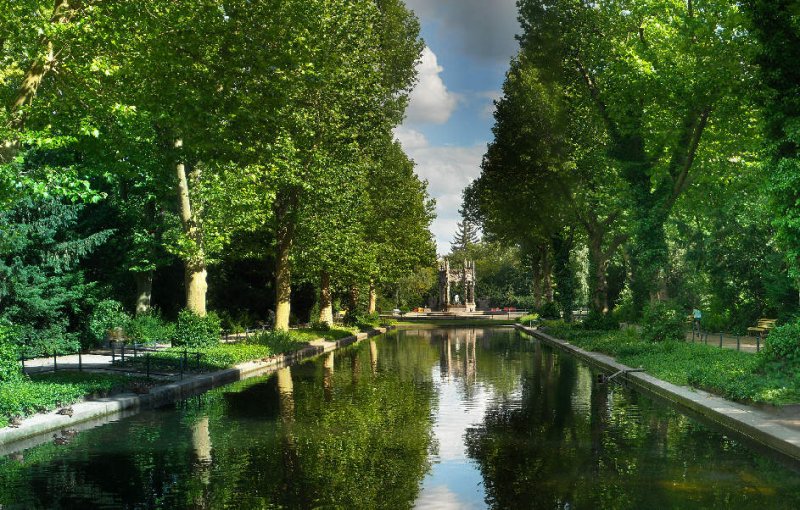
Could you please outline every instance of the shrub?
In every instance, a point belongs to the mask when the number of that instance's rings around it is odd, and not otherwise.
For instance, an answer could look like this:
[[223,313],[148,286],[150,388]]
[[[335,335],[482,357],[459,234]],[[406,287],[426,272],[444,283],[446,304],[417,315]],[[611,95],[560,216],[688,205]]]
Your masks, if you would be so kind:
[[362,330],[366,330],[374,328],[379,325],[381,320],[380,315],[376,312],[369,314],[357,314],[355,317],[355,324],[358,328]]
[[212,312],[203,318],[190,310],[184,309],[179,314],[175,329],[175,333],[172,340],[173,346],[200,347],[206,347],[217,345],[220,340],[221,322],[218,316]]
[[800,321],[777,327],[770,332],[761,355],[763,362],[768,363],[779,363],[783,365],[796,366],[800,366]]
[[88,324],[89,335],[93,345],[98,345],[102,343],[109,337],[113,337],[126,329],[130,321],[130,316],[125,312],[121,303],[114,300],[105,300],[99,302],[95,307],[90,317]]
[[532,322],[537,322],[539,319],[539,315],[536,313],[531,313],[518,318],[517,321],[518,323],[525,324]]
[[249,344],[263,346],[269,348],[269,352],[275,354],[295,351],[300,344],[306,343],[302,337],[299,337],[290,332],[271,330],[262,332],[252,336],[247,343]]
[[219,314],[222,326],[225,330],[235,334],[244,332],[251,325],[255,323],[254,317],[248,311],[240,311],[235,314],[228,311],[224,311]]
[[317,331],[329,331],[331,328],[329,323],[319,321],[315,321],[310,324],[310,329]]
[[556,302],[547,302],[539,308],[538,313],[539,316],[544,319],[557,320],[561,318],[560,308]]
[[606,314],[595,311],[591,311],[582,324],[585,329],[610,331],[611,330],[619,329],[619,322],[614,315],[610,313]]
[[11,324],[4,320],[0,320],[0,382],[14,381],[21,379],[22,375],[21,369],[18,358],[19,354],[13,339],[14,330]]
[[379,324],[382,327],[389,327],[396,326],[398,322],[397,320],[390,318],[381,318]]
[[173,338],[175,331],[175,326],[167,322],[155,311],[151,311],[147,313],[138,315],[129,321],[125,331],[130,340],[137,343],[154,344],[160,342],[166,342]]
[[658,301],[647,304],[643,312],[641,336],[644,340],[652,342],[675,341],[683,341],[685,338],[685,326],[683,314],[672,303]]
[[636,321],[636,314],[631,294],[627,289],[623,293],[612,313],[615,319],[619,322],[632,323]]

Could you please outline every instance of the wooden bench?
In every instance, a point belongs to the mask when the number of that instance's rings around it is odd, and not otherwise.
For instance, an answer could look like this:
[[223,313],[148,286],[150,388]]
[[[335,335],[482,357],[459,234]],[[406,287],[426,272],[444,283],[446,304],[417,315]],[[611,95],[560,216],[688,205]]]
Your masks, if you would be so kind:
[[758,321],[756,326],[750,327],[747,329],[748,335],[757,337],[757,352],[760,348],[761,339],[762,341],[776,325],[777,319],[761,318]]

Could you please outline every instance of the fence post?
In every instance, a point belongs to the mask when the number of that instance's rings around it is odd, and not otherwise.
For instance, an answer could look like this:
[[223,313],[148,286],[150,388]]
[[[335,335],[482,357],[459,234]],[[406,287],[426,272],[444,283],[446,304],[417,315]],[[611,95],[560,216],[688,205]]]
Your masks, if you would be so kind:
[[80,349],[78,350],[79,366],[79,371],[83,372],[82,371],[82,353]]
[[760,334],[756,337],[757,347],[757,353],[760,352],[761,334]]
[[114,341],[110,342],[111,352],[112,360],[112,364],[114,364],[116,360],[116,358],[114,342],[112,342]]
[[200,368],[200,364],[201,354],[202,353],[198,352],[196,354],[195,352],[196,358],[196,368],[199,372]]
[[121,360],[123,364],[125,361],[125,345],[124,342],[121,346]]
[[24,355],[21,355],[20,358],[22,368],[23,374],[25,370],[25,359]]
[[719,347],[722,348],[723,346],[723,333],[720,333]]
[[737,351],[740,351],[740,339],[739,335],[736,336],[737,346]]
[[134,341],[133,346],[134,358],[136,359],[138,354],[137,351],[137,343],[135,342]]
[[57,363],[57,351],[55,348],[53,353],[54,363],[54,372],[58,370]]

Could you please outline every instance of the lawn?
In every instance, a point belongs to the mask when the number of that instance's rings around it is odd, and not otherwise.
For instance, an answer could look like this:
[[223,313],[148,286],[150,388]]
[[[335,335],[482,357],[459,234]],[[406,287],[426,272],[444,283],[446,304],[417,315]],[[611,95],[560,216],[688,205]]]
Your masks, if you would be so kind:
[[800,402],[800,374],[775,367],[760,355],[719,348],[704,344],[685,342],[644,342],[633,329],[608,331],[585,330],[580,327],[554,323],[545,328],[545,332],[557,338],[568,341],[586,350],[604,353],[615,357],[619,362],[632,367],[643,368],[651,375],[671,383],[703,389],[737,401],[764,403],[779,405]]
[[143,378],[123,375],[89,372],[62,372],[34,375],[28,378],[0,383],[0,427],[5,427],[13,416],[22,417],[51,410],[80,401],[88,395],[99,394],[105,395],[129,390],[131,383],[143,381]]

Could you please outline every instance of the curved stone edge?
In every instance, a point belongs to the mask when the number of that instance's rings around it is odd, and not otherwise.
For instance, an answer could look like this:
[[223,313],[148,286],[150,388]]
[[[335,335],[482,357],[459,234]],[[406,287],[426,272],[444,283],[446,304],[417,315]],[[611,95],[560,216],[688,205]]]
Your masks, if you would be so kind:
[[[766,447],[787,457],[794,461],[800,461],[800,433],[773,421],[772,417],[755,408],[728,400],[702,390],[680,386],[661,380],[643,372],[623,373],[619,377],[631,385],[668,401],[679,407],[686,409],[762,446]],[[616,372],[633,368],[617,362],[613,357],[582,349],[566,341],[558,339],[540,331],[517,324],[515,328],[573,355],[582,360],[607,371]]]
[[187,377],[182,380],[152,388],[149,393],[140,395],[127,393],[107,398],[87,400],[72,405],[73,413],[72,417],[57,414],[53,412],[37,414],[25,419],[19,428],[7,427],[0,429],[0,455],[5,455],[29,448],[50,440],[52,433],[65,429],[84,430],[136,414],[141,410],[160,407],[238,381],[270,373],[280,368],[293,365],[301,361],[354,344],[370,337],[383,334],[395,326],[377,328],[333,341],[317,340],[294,352],[276,355],[262,360],[245,362],[228,369]]

